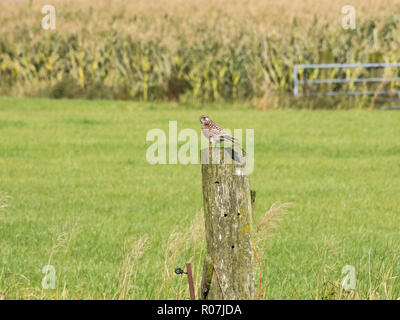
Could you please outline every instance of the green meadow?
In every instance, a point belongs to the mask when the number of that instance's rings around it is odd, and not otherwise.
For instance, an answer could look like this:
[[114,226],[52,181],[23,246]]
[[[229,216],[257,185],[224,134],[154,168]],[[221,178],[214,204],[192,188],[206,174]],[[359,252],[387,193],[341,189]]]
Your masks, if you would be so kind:
[[[261,289],[259,285],[259,264],[255,265],[257,292],[261,291],[263,299],[400,299],[400,111],[325,111],[289,110],[260,111],[243,106],[208,106],[167,103],[0,98],[0,299],[189,299],[186,277],[173,274],[175,266],[183,267],[188,260],[193,264],[196,287],[200,282],[200,274],[205,245],[202,230],[202,197],[200,165],[150,165],[146,160],[146,150],[152,143],[146,141],[146,133],[153,128],[164,129],[168,135],[168,121],[178,121],[178,129],[191,128],[200,133],[199,115],[205,113],[226,128],[255,129],[255,168],[250,177],[251,188],[257,191],[253,232],[270,206],[287,208],[277,212],[273,224],[257,243],[257,250],[262,262]],[[354,290],[344,290],[341,284],[344,277],[342,270],[347,264],[354,267],[357,284]],[[53,265],[55,272],[55,289],[42,287],[45,265]]]

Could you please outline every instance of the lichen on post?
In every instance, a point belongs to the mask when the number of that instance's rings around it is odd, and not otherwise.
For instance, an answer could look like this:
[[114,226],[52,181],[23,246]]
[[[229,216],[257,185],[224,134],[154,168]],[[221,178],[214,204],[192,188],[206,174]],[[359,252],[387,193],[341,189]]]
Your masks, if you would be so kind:
[[202,179],[207,251],[204,261],[202,282],[199,295],[200,299],[218,300],[227,299],[253,299],[255,289],[253,267],[253,254],[251,238],[252,206],[251,194],[248,177],[245,173],[246,157],[241,149],[222,148],[206,148],[201,151],[202,165]]

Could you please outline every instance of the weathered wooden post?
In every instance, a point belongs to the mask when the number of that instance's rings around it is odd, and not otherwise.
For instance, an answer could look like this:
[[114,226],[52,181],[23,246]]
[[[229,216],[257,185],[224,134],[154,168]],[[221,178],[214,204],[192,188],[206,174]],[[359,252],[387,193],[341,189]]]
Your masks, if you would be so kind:
[[199,299],[219,300],[226,299],[253,299],[255,289],[253,267],[253,254],[250,229],[252,220],[252,197],[248,179],[245,168],[246,158],[240,149],[224,148],[206,148],[201,150],[202,164],[202,177],[207,253],[204,260],[203,273]]

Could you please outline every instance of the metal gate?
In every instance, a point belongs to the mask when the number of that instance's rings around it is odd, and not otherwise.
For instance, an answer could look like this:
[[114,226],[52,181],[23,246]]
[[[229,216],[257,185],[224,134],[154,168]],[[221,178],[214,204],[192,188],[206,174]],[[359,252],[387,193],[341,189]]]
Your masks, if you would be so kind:
[[304,94],[305,91],[303,87],[303,92],[300,92],[299,87],[302,86],[307,86],[309,84],[329,84],[354,83],[369,83],[396,82],[400,82],[400,77],[393,77],[389,78],[379,77],[353,78],[348,78],[317,79],[313,80],[305,79],[299,80],[299,69],[332,69],[363,68],[367,69],[372,68],[396,68],[400,67],[400,63],[357,63],[355,64],[307,64],[295,65],[293,70],[294,80],[294,96],[321,96],[354,95],[388,95],[392,96],[400,94],[400,90],[373,90],[361,91],[357,90],[353,91],[338,91],[316,92],[312,92]]

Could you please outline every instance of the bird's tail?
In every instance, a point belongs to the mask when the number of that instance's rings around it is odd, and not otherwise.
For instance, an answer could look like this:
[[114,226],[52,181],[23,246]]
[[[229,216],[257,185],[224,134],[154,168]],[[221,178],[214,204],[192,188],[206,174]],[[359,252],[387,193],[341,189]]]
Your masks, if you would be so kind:
[[247,154],[246,152],[236,138],[232,137],[228,135],[224,135],[223,137],[222,135],[223,139],[230,141],[239,146],[240,146],[240,150],[241,149],[244,156]]
[[224,135],[222,136],[224,140],[227,140],[233,142],[234,144],[241,145],[236,138],[232,137],[228,135]]

